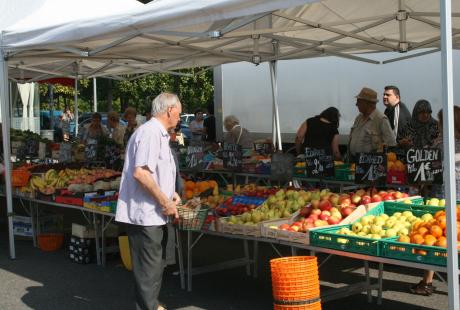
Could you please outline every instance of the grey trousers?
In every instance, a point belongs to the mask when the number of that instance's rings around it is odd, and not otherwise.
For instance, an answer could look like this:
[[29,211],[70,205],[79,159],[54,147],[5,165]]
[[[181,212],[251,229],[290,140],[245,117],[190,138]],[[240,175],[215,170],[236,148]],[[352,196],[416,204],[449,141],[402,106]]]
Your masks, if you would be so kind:
[[163,272],[165,264],[164,255],[165,243],[163,239],[164,233],[166,226],[149,226],[127,225],[127,231],[131,252],[131,257],[133,270],[133,274],[135,279],[135,288],[136,310],[156,310],[158,306],[158,297],[160,292]]

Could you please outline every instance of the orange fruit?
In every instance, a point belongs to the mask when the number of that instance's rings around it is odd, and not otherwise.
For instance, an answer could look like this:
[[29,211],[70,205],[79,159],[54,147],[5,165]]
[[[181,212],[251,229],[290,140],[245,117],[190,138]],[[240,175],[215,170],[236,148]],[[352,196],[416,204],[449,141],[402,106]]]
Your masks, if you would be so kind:
[[410,237],[405,235],[400,235],[400,237],[398,239],[399,242],[410,243],[411,241]]
[[[445,229],[446,225],[446,216],[444,215],[439,215],[437,218],[438,225],[443,229]],[[438,212],[440,212],[439,210]]]
[[194,194],[193,191],[189,190],[187,190],[185,194],[186,199],[190,199],[193,198]]
[[419,227],[417,231],[421,236],[425,236],[428,232],[429,231],[428,228],[427,228],[424,226],[420,227]]
[[422,235],[418,234],[414,234],[411,239],[411,243],[418,244],[422,244],[424,241],[424,237]]
[[438,219],[439,216],[444,215],[445,215],[445,211],[443,210],[439,210],[441,211],[437,211],[434,216],[435,219]]
[[387,161],[389,162],[393,162],[397,160],[396,153],[392,152],[388,152],[390,153],[387,153]]
[[441,227],[437,225],[432,225],[430,229],[430,234],[437,238],[441,237],[443,233],[443,231]]
[[188,190],[192,190],[192,192],[195,187],[195,182],[191,181],[186,181],[185,184],[185,189]]
[[428,234],[424,236],[424,243],[422,244],[432,246],[436,243],[437,239],[432,235]]
[[447,240],[446,238],[441,236],[441,238],[440,236],[434,245],[437,246],[446,248],[447,246]]
[[396,160],[394,166],[395,170],[397,171],[404,172],[406,169],[406,167],[400,160]]
[[387,171],[391,171],[395,170],[395,167],[394,162],[390,161],[388,161],[387,164]]
[[427,252],[424,250],[418,249],[420,250],[416,250],[416,253],[420,255],[424,255],[423,256],[427,255]]

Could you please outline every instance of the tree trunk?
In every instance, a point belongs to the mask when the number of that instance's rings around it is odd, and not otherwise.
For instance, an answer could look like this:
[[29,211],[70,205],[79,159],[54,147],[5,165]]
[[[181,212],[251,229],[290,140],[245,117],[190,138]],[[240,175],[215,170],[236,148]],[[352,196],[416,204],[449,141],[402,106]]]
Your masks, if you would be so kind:
[[107,88],[107,111],[112,111],[113,109],[113,87],[112,80],[110,79],[108,79]]

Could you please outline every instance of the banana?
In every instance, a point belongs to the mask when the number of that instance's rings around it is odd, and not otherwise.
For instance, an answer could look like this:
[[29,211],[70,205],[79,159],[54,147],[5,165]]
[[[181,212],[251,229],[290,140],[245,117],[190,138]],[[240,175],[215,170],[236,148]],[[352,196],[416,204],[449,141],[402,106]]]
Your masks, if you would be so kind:
[[56,170],[52,169],[49,169],[45,174],[44,178],[46,183],[50,183],[50,180],[53,180],[56,174]]
[[60,178],[57,177],[53,179],[52,180],[49,184],[48,186],[51,187],[56,187],[56,185],[60,179]]
[[42,178],[38,176],[33,176],[31,180],[32,180],[32,184],[38,189],[42,189],[46,187],[46,184]]

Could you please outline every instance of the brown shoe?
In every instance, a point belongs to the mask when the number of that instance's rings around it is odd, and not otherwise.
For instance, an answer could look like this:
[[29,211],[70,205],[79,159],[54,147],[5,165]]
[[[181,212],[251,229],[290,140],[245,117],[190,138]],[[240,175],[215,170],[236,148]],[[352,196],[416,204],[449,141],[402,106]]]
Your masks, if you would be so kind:
[[433,287],[432,283],[425,283],[422,281],[418,282],[420,283],[414,285],[410,288],[410,292],[414,294],[426,296],[428,296],[432,295],[435,288],[436,287]]

